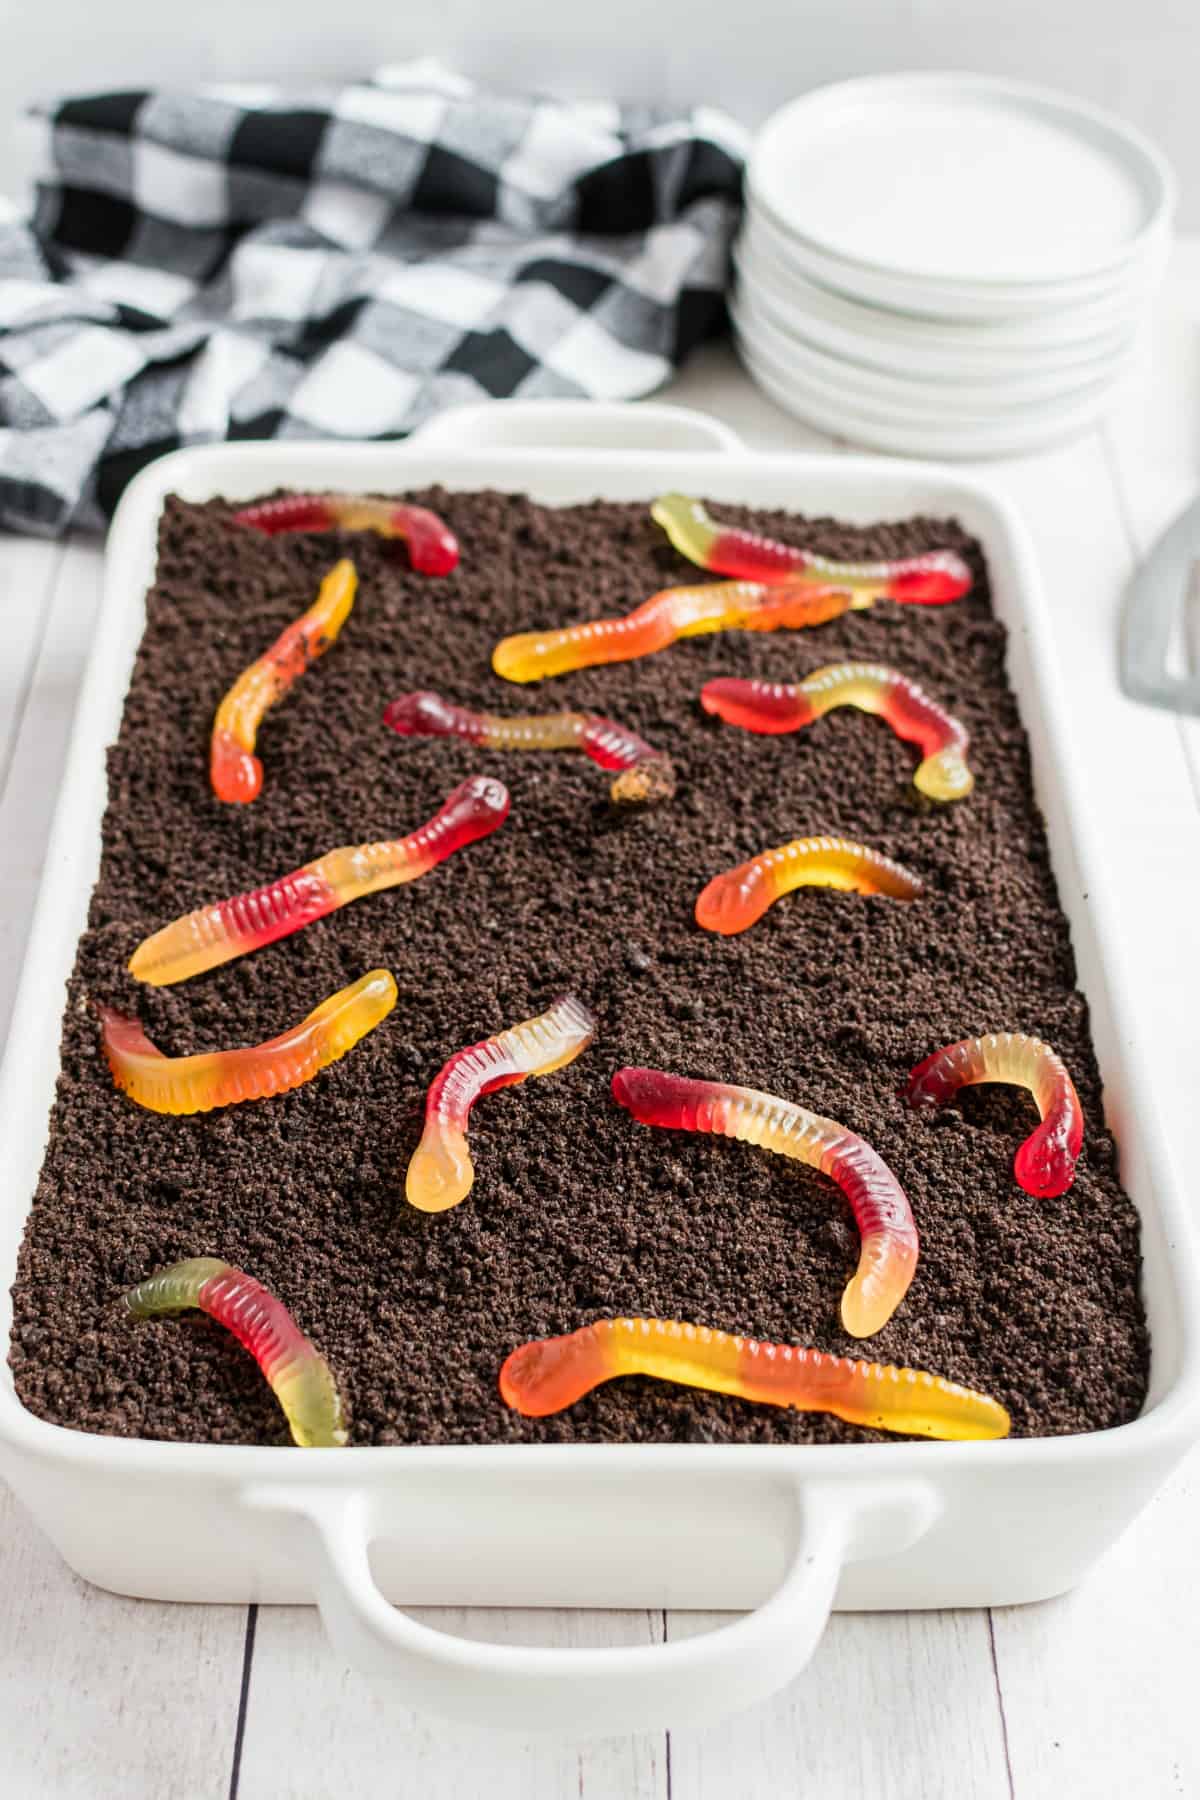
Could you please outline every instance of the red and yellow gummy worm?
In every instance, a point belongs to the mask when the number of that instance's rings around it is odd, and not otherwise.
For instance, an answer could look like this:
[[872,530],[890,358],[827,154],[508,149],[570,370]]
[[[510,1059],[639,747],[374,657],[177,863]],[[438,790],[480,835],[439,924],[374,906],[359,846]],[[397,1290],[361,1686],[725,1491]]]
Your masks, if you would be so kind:
[[201,1257],[183,1261],[145,1280],[125,1295],[126,1307],[136,1320],[197,1307],[224,1325],[253,1356],[284,1411],[295,1443],[304,1447],[335,1447],[348,1442],[340,1399],[330,1367],[296,1325],[286,1308],[255,1279],[217,1259]]
[[105,1007],[99,1009],[105,1054],[117,1087],[142,1107],[164,1114],[191,1114],[283,1093],[308,1082],[322,1069],[341,1058],[390,1013],[398,996],[395,982],[388,970],[376,969],[330,997],[293,1028],[256,1046],[167,1058],[151,1043],[138,1020]]
[[475,1179],[466,1133],[470,1111],[478,1097],[529,1078],[547,1075],[569,1064],[593,1041],[596,1021],[578,999],[569,995],[558,999],[547,1011],[456,1053],[444,1066],[427,1091],[424,1133],[409,1165],[406,1180],[406,1198],[416,1208],[428,1213],[451,1209],[467,1196]]
[[718,875],[704,887],[695,904],[695,919],[702,928],[725,935],[739,934],[758,921],[779,898],[803,886],[818,886],[906,900],[916,899],[924,889],[920,879],[900,864],[862,844],[835,837],[809,837],[761,852],[746,862]]
[[753,582],[722,582],[661,590],[623,617],[586,622],[564,628],[518,634],[502,639],[493,652],[492,665],[495,673],[515,683],[525,683],[592,666],[628,661],[660,651],[683,638],[736,628],[762,632],[819,625],[850,610],[870,607],[871,597],[819,586],[804,579],[772,586]]
[[526,1416],[542,1417],[568,1408],[601,1383],[621,1376],[639,1375],[795,1410],[828,1413],[856,1425],[934,1439],[957,1440],[1004,1438],[1011,1425],[1005,1408],[986,1395],[922,1371],[832,1356],[815,1350],[767,1343],[692,1324],[648,1318],[622,1318],[599,1321],[568,1335],[527,1343],[512,1352],[501,1369],[499,1383],[504,1403]]
[[1014,1161],[1015,1178],[1026,1192],[1039,1197],[1059,1197],[1071,1187],[1084,1134],[1084,1119],[1077,1092],[1063,1061],[1048,1044],[1025,1034],[1002,1032],[959,1041],[932,1053],[911,1072],[907,1087],[908,1100],[916,1107],[937,1107],[965,1086],[994,1081],[1026,1087],[1034,1096],[1042,1121],[1018,1149]]
[[700,694],[703,710],[743,729],[762,734],[787,734],[801,729],[835,708],[849,705],[884,718],[898,737],[918,744],[923,758],[913,777],[916,788],[931,799],[948,802],[970,794],[975,780],[965,760],[970,738],[964,726],[935,702],[916,682],[887,665],[848,662],[820,668],[795,685],[722,677],[707,683]]
[[908,604],[938,605],[960,599],[972,587],[972,573],[963,558],[951,550],[936,550],[908,558],[862,563],[835,561],[744,529],[723,526],[709,516],[703,503],[683,495],[671,494],[659,498],[651,507],[652,517],[665,531],[673,546],[686,558],[709,571],[731,577],[767,583],[803,580],[818,585]]
[[911,1284],[918,1257],[918,1236],[909,1203],[896,1177],[868,1143],[841,1125],[772,1095],[727,1084],[689,1079],[647,1068],[625,1067],[613,1075],[613,1095],[641,1124],[732,1137],[799,1161],[831,1177],[840,1186],[854,1214],[862,1238],[859,1266],[842,1294],[841,1313],[844,1329],[855,1337],[871,1336],[887,1323]]
[[507,751],[580,749],[604,770],[619,772],[609,792],[615,804],[635,804],[671,798],[675,790],[675,773],[671,761],[626,727],[601,716],[576,712],[504,717],[460,707],[429,690],[400,695],[384,711],[384,722],[401,736],[456,736],[485,749]]
[[476,774],[456,788],[433,818],[406,838],[335,849],[266,886],[194,910],[167,925],[141,942],[127,966],[134,977],[155,986],[173,985],[286,937],[354,900],[419,878],[458,850],[498,829],[509,813],[509,791],[497,780]]
[[354,603],[358,580],[353,563],[343,558],[324,577],[316,602],[284,631],[269,649],[242,673],[221,702],[213,723],[209,773],[214,794],[223,802],[245,804],[253,801],[262,789],[263,767],[255,753],[258,730],[267,711],[283,698],[301,674],[331,646],[339,634]]
[[419,506],[357,494],[299,493],[286,495],[243,508],[234,514],[234,524],[255,529],[272,536],[290,532],[369,531],[383,538],[405,541],[413,570],[438,577],[450,573],[459,561],[459,545],[453,533],[435,513]]

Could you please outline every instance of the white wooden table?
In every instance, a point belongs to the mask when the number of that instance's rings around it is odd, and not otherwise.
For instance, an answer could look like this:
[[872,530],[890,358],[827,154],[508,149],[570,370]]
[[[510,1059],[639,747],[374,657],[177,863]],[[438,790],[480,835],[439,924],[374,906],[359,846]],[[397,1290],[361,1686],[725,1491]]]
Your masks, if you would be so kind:
[[[1194,1456],[1079,1592],[1039,1607],[984,1613],[836,1616],[806,1677],[770,1704],[714,1728],[576,1746],[469,1734],[407,1711],[403,1696],[336,1665],[311,1609],[186,1608],[123,1600],[89,1588],[68,1572],[0,1485],[0,1792],[9,1800],[318,1799],[383,1794],[423,1800],[566,1800],[777,1800],[800,1794],[826,1800],[1053,1800],[1200,1795],[1195,1672],[1200,1665],[1200,1462]],[[1153,714],[1153,766],[1130,772],[1121,742],[1130,715],[1112,676],[1118,598],[1136,557],[1200,481],[1200,239],[1179,246],[1141,384],[1119,417],[1066,449],[982,470],[1018,504],[1034,536],[1049,589],[1060,653],[1077,697],[1076,738],[1113,817],[1106,868],[1148,1011],[1159,1032],[1170,1149],[1186,1177],[1200,1159],[1200,926],[1200,727]],[[8,538],[0,544],[0,1034],[6,1029],[99,587],[101,555],[90,542],[53,546]],[[637,1642],[712,1626],[697,1615],[496,1613],[434,1614],[443,1627],[497,1640],[579,1645]],[[713,410],[759,447],[836,447],[777,412],[749,386],[725,351],[712,351],[687,370],[670,397]]]

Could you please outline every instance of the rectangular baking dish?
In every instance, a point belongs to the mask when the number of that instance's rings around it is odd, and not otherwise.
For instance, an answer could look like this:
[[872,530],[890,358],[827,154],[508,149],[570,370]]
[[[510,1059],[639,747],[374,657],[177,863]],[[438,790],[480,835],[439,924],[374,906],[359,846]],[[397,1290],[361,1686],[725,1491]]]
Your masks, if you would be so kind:
[[[1022,526],[986,486],[931,467],[855,457],[750,454],[717,422],[673,408],[506,402],[447,413],[401,445],[252,444],[179,451],[146,469],[130,488],[111,531],[104,602],[79,707],[0,1087],[0,1268],[0,1331],[8,1342],[10,1279],[39,1166],[58,1067],[59,1008],[96,872],[105,788],[104,751],[116,732],[154,570],[156,526],[164,495],[247,497],[277,486],[402,489],[430,483],[527,491],[540,501],[647,500],[670,487],[747,505],[796,507],[858,521],[923,512],[955,514],[984,543],[998,611],[1010,630],[1009,671],[1031,739],[1037,792],[1072,933],[1126,1184],[1143,1217],[1144,1291],[1153,1339],[1152,1384],[1144,1414],[1120,1429],[1066,1438],[971,1444],[902,1443],[810,1447],[651,1445],[348,1449],[316,1452],[115,1440],[50,1426],[18,1404],[6,1366],[0,1384],[0,1468],[65,1559],[84,1578],[121,1593],[178,1601],[318,1603],[339,1653],[370,1669],[402,1676],[408,1700],[478,1722],[596,1732],[704,1722],[772,1692],[803,1668],[832,1605],[847,1609],[965,1606],[1033,1601],[1071,1587],[1136,1514],[1200,1431],[1200,1289],[1193,1227],[1161,1149],[1144,1044],[1099,880],[1092,880],[1095,805],[1086,806],[1033,561]],[[396,1603],[751,1609],[734,1626],[678,1644],[568,1653],[480,1644],[445,1636],[393,1609]]]

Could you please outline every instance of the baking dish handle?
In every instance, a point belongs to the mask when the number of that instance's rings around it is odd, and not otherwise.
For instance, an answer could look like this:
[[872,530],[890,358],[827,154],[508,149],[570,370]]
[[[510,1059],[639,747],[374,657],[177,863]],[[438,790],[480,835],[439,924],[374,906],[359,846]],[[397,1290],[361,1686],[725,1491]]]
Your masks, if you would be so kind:
[[683,1725],[702,1725],[766,1698],[802,1672],[822,1635],[844,1562],[902,1552],[927,1531],[940,1509],[934,1489],[921,1482],[880,1480],[859,1483],[810,1481],[796,1487],[796,1543],[783,1581],[761,1606],[719,1630],[659,1645],[573,1650],[497,1645],[453,1636],[416,1620],[390,1605],[375,1582],[367,1553],[375,1531],[368,1496],[327,1487],[250,1487],[241,1497],[252,1510],[300,1517],[308,1527],[315,1597],[336,1654],[366,1674],[396,1677],[413,1704],[461,1721],[519,1730],[596,1736]]
[[438,414],[417,429],[409,441],[431,450],[560,449],[639,451],[738,452],[745,448],[735,431],[706,413],[666,403],[537,399],[533,400],[503,400],[453,407]]

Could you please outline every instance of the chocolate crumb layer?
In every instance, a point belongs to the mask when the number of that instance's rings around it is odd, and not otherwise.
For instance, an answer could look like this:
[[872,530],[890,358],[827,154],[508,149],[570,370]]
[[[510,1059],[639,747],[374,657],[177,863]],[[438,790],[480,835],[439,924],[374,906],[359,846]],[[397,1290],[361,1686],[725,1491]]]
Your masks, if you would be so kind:
[[[227,505],[167,503],[148,621],[110,770],[101,870],[67,998],[60,1077],[46,1157],[20,1258],[10,1358],[20,1399],[42,1418],[97,1433],[230,1443],[286,1443],[284,1418],[247,1354],[204,1316],[131,1324],[122,1291],[175,1259],[210,1254],[248,1270],[279,1296],[336,1370],[356,1444],[548,1441],[845,1441],[877,1436],[839,1423],[633,1379],[607,1385],[559,1417],[526,1422],[501,1405],[496,1373],[514,1345],[616,1314],[650,1314],[926,1368],[999,1397],[1021,1435],[1113,1427],[1139,1412],[1149,1375],[1136,1212],[1121,1188],[1073,959],[978,545],[951,521],[922,518],[864,529],[779,513],[717,510],[828,555],[871,559],[950,545],[968,556],[979,580],[970,599],[938,610],[881,605],[805,632],[703,636],[651,658],[518,689],[490,673],[492,644],[507,632],[625,612],[658,587],[697,579],[638,505],[538,506],[520,495],[417,494],[445,517],[464,547],[460,568],[443,581],[414,576],[396,550],[360,534],[269,539],[231,527]],[[874,1144],[907,1189],[923,1241],[915,1283],[886,1330],[862,1345],[840,1330],[840,1295],[857,1259],[857,1232],[839,1189],[818,1173],[738,1144],[640,1128],[609,1097],[611,1072],[629,1062],[762,1088],[839,1120]],[[501,776],[514,797],[510,822],[418,882],[356,903],[283,942],[170,990],[135,984],[125,966],[139,940],[181,912],[272,879],[334,846],[407,834],[475,769]],[[168,1055],[258,1042],[376,965],[394,972],[400,999],[391,1017],[335,1066],[287,1096],[189,1119],[150,1115],[114,1090],[89,1002],[133,1010]],[[876,718],[841,710],[793,737],[756,738],[701,715],[698,688],[722,673],[790,680],[844,657],[887,661],[915,678],[969,726],[977,788],[966,802],[937,806],[911,786],[917,755]],[[454,1050],[544,1009],[562,991],[576,992],[599,1020],[595,1045],[566,1070],[483,1099],[472,1118],[475,1189],[452,1213],[421,1215],[403,1197],[427,1084]],[[1036,1118],[1028,1095],[1000,1087],[969,1090],[943,1111],[918,1116],[898,1097],[909,1068],[943,1042],[990,1029],[1026,1030],[1053,1043],[1074,1075],[1088,1122],[1076,1183],[1061,1200],[1031,1199],[1013,1181],[1012,1155]],[[654,807],[613,808],[604,772],[574,753],[499,755],[452,740],[400,740],[380,723],[386,700],[418,686],[497,713],[576,708],[619,719],[672,759],[678,792]],[[338,555],[356,560],[361,595],[339,641],[263,725],[263,795],[249,808],[222,806],[207,785],[207,738],[217,700],[314,593]],[[694,899],[713,874],[790,837],[829,833],[863,841],[921,875],[926,893],[913,904],[811,889],[783,899],[747,934],[725,940],[694,925]]]

